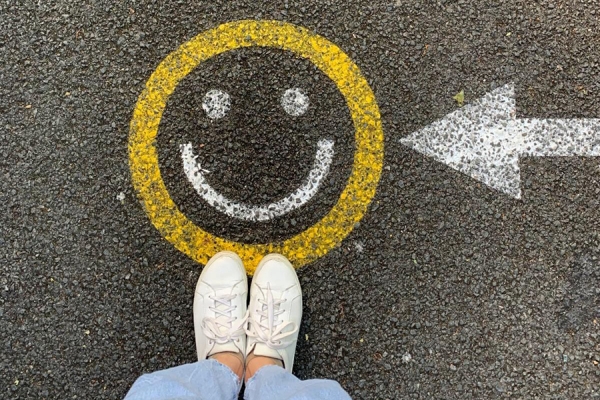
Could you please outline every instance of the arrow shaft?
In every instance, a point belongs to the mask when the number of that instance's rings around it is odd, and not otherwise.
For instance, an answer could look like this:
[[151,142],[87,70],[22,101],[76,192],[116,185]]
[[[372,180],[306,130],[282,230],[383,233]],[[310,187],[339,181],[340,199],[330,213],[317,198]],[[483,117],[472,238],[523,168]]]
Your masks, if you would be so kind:
[[600,156],[600,119],[533,119],[516,119],[516,125],[517,135],[522,141],[519,146],[521,155],[534,156]]

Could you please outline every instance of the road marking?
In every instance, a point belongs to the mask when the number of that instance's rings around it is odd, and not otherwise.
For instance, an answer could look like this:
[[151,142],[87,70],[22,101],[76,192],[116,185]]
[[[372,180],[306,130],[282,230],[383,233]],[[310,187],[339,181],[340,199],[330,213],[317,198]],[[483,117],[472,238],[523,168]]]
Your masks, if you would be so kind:
[[[149,78],[136,104],[130,126],[129,159],[133,184],[149,218],[162,235],[178,249],[199,263],[205,264],[211,256],[222,250],[234,251],[242,258],[249,273],[252,274],[261,258],[271,252],[279,252],[288,257],[296,268],[320,258],[340,243],[363,217],[375,193],[380,178],[383,161],[383,133],[379,111],[374,94],[359,69],[345,53],[330,41],[304,28],[279,21],[263,21],[243,20],[224,24],[200,34],[182,45],[163,60]],[[204,61],[219,54],[236,49],[255,46],[276,48],[289,51],[312,62],[335,83],[346,101],[355,129],[355,152],[352,170],[346,186],[335,205],[322,219],[299,234],[278,243],[250,244],[231,241],[212,234],[197,226],[180,211],[170,196],[162,179],[155,145],[161,118],[168,99],[182,79]]]
[[[205,175],[208,171],[202,169],[198,162],[191,143],[185,144],[180,146],[184,170],[187,178],[201,198],[221,212],[231,217],[251,221],[266,221],[284,215],[289,212],[299,208],[313,198],[329,171],[334,155],[334,142],[330,140],[319,140],[314,164],[305,182],[293,193],[273,203],[259,206],[248,205],[231,200],[216,191],[209,183]],[[230,109],[231,105],[230,97],[226,92],[216,89],[207,92],[203,100],[202,107],[210,119],[219,119],[224,117]],[[309,98],[299,87],[285,90],[281,98],[281,105],[288,114],[296,117],[304,114],[309,106]]]
[[207,92],[203,98],[202,107],[205,112],[209,118],[214,119],[219,119],[224,117],[230,109],[231,105],[231,102],[229,94],[225,92],[218,89],[214,89]]
[[227,198],[218,192],[210,185],[205,176],[205,171],[201,168],[193,151],[192,144],[188,143],[181,146],[181,155],[186,176],[198,194],[208,203],[219,211],[224,213],[231,217],[251,221],[266,221],[281,216],[306,204],[318,191],[322,182],[328,173],[334,156],[334,141],[325,139],[318,142],[314,164],[305,182],[292,193],[276,202],[266,205],[254,206],[236,202]]
[[447,115],[443,118],[401,140],[402,143],[479,181],[493,188],[517,199],[521,199],[519,158],[525,156],[539,157],[600,156],[600,119],[560,119],[516,118],[516,105],[513,84],[508,84],[493,91],[476,101]]
[[309,104],[309,98],[301,89],[297,88],[287,89],[282,96],[281,100],[281,104],[285,111],[290,115],[294,116],[298,116],[302,115],[307,111]]

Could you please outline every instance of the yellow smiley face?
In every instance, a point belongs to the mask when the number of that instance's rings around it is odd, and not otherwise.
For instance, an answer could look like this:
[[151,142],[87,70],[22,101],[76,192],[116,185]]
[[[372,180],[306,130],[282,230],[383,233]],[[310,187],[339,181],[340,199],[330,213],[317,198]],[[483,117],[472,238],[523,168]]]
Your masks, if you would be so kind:
[[[216,253],[223,250],[233,251],[240,255],[251,276],[262,256],[272,252],[283,253],[297,268],[320,258],[341,242],[362,218],[375,194],[383,163],[383,134],[378,107],[373,92],[358,68],[345,53],[328,40],[301,27],[278,21],[265,21],[244,20],[224,24],[200,34],[181,46],[162,61],[148,80],[137,102],[130,125],[129,158],[133,184],[151,221],[161,234],[178,249],[199,263],[204,264]],[[213,235],[197,226],[181,212],[170,196],[162,179],[155,145],[161,119],[169,97],[180,82],[203,61],[228,51],[252,46],[271,47],[288,51],[309,60],[334,82],[346,101],[355,129],[355,150],[352,171],[345,187],[335,205],[321,220],[298,234],[281,242],[255,244],[241,243]]]

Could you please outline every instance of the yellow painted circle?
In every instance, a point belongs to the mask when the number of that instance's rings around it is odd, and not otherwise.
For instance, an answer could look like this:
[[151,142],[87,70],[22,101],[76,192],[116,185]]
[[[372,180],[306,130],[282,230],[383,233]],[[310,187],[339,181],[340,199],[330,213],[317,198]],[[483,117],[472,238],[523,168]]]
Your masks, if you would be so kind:
[[[133,183],[151,221],[164,237],[178,249],[201,264],[205,264],[211,256],[222,250],[234,251],[242,258],[249,274],[253,274],[259,261],[266,253],[279,252],[287,256],[295,267],[300,267],[324,255],[342,241],[362,218],[376,191],[383,163],[383,134],[379,111],[374,94],[359,69],[343,51],[326,39],[301,27],[278,21],[243,20],[224,24],[198,35],[167,56],[158,66],[146,83],[146,87],[138,99],[130,125],[129,160]],[[311,61],[334,82],[345,98],[354,124],[356,147],[352,171],[345,188],[334,206],[324,218],[302,232],[282,242],[265,244],[249,244],[232,241],[214,235],[198,227],[184,215],[170,197],[161,176],[155,144],[159,126],[167,101],[180,81],[205,60],[231,50],[253,46],[270,47],[286,50]]]

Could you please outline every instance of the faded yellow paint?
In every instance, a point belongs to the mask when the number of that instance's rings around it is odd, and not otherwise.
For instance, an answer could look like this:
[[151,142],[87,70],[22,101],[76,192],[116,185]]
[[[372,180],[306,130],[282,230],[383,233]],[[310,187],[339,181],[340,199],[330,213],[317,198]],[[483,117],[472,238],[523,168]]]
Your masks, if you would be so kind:
[[[362,218],[375,194],[383,163],[383,134],[379,111],[374,94],[359,69],[343,51],[326,39],[301,27],[278,21],[264,21],[244,20],[224,24],[200,34],[182,45],[163,60],[150,77],[137,102],[130,125],[129,158],[133,184],[151,221],[164,237],[178,249],[201,264],[205,264],[211,256],[222,250],[234,251],[242,257],[249,275],[253,274],[261,257],[271,252],[279,252],[287,256],[295,267],[300,267],[324,255],[342,241]],[[193,224],[178,208],[169,195],[161,176],[155,142],[160,122],[168,99],[180,81],[203,61],[227,51],[252,46],[271,47],[286,50],[311,61],[333,81],[345,98],[354,124],[356,148],[351,176],[337,203],[323,219],[299,234],[282,242],[265,244],[249,244],[232,241],[214,235]]]

